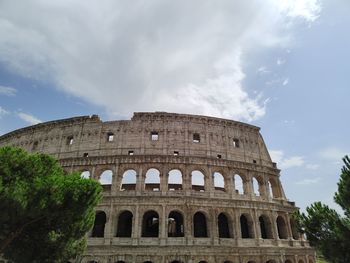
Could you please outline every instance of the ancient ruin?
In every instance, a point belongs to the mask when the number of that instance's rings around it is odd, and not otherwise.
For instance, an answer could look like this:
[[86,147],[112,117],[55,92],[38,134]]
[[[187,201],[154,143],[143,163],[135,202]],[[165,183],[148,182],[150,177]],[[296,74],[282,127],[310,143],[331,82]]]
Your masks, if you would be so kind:
[[279,177],[281,172],[272,161],[258,127],[236,121],[202,116],[156,112],[152,113],[135,113],[131,120],[112,121],[102,122],[97,115],[71,118],[43,123],[13,131],[0,137],[0,146],[9,145],[17,146],[32,152],[38,151],[50,154],[59,159],[64,169],[70,172],[78,170],[83,176],[99,180],[104,187],[103,200],[98,206],[94,225],[89,234],[87,250],[80,261],[85,263],[211,263],[315,263],[315,251],[297,231],[291,215],[297,208],[286,198]]

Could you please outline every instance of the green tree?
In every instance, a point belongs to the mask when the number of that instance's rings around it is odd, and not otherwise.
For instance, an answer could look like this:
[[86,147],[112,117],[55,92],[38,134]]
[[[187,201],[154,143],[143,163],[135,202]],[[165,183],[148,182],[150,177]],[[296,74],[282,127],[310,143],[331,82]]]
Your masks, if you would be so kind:
[[338,190],[335,194],[334,199],[336,203],[340,205],[344,212],[344,216],[342,216],[334,210],[325,205],[320,202],[314,202],[311,206],[306,208],[306,213],[299,213],[295,215],[298,222],[300,230],[306,234],[311,244],[317,248],[329,262],[336,263],[348,263],[350,258],[350,160],[348,156],[343,157],[344,164],[338,184]]
[[78,173],[66,174],[59,164],[57,160],[45,154],[29,154],[22,149],[10,147],[2,147],[0,151],[0,255],[6,259],[17,263],[34,262],[67,262],[69,258],[74,258],[83,252],[86,246],[86,233],[93,225],[95,213],[94,209],[101,198],[102,188],[99,183],[90,179],[82,179]]

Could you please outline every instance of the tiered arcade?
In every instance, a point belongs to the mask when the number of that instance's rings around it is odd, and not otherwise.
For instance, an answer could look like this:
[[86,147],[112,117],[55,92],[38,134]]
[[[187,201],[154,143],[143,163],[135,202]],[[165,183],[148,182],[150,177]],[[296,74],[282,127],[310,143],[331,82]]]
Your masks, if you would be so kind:
[[279,177],[279,171],[271,160],[258,127],[239,122],[211,117],[156,112],[154,113],[135,113],[131,120],[102,122],[97,115],[71,118],[43,123],[11,132],[0,137],[0,146],[9,145],[17,146],[33,152],[38,151],[50,154],[59,159],[66,171],[80,171],[84,177],[90,177],[100,181],[104,188],[103,200],[97,208],[94,228],[89,232],[88,247],[80,262],[117,263],[129,262],[144,263],[213,263],[315,263],[315,252],[296,230],[291,214],[297,209],[294,204],[286,199]]

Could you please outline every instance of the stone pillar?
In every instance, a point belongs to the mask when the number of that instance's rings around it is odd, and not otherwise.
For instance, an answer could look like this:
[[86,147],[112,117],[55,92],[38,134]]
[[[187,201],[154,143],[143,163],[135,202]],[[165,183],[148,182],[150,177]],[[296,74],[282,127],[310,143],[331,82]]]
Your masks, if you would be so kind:
[[134,214],[133,219],[133,226],[132,231],[133,245],[137,245],[139,237],[141,237],[142,220],[139,209],[139,205],[136,205]]
[[119,165],[117,164],[115,164],[113,171],[112,184],[111,189],[111,193],[112,195],[116,195],[116,193],[120,191],[121,180],[121,176],[123,176],[119,174]]
[[213,176],[211,167],[208,167],[207,171],[208,173],[209,174],[205,175],[206,180],[205,181],[205,191],[210,193],[211,198],[214,194],[214,191]]
[[160,172],[160,190],[162,193],[162,195],[165,195],[168,189],[168,176],[169,176],[167,172],[167,167],[162,166],[164,167],[163,168]]
[[160,231],[159,235],[161,239],[161,240],[160,244],[164,246],[167,238],[167,222],[166,207],[165,205],[162,205],[162,209],[161,214],[159,218],[159,225]]
[[140,195],[144,190],[144,179],[142,166],[140,166],[138,171],[137,176],[136,189],[137,195]]

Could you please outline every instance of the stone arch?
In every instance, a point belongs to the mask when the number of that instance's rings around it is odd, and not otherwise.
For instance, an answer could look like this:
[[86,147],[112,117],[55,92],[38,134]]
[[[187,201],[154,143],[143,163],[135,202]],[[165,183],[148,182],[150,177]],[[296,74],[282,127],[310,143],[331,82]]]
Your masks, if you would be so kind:
[[232,230],[230,227],[231,221],[228,216],[224,213],[220,213],[218,216],[218,228],[219,238],[232,238]]
[[133,216],[132,212],[128,211],[129,210],[125,210],[121,212],[118,217],[117,227],[117,231],[116,236],[119,237],[131,237],[132,235]]
[[85,170],[81,172],[81,178],[83,178],[87,179],[91,178],[91,174],[89,170]]
[[225,180],[223,175],[221,174],[223,173],[218,172],[214,172],[213,174],[214,188],[215,190],[224,191],[225,191]]
[[241,237],[242,238],[254,238],[254,226],[253,221],[250,215],[245,213],[240,216]]
[[177,169],[173,169],[168,172],[168,190],[182,190],[183,186],[183,176],[181,170]]
[[127,191],[134,190],[136,189],[137,177],[137,173],[135,170],[131,169],[126,169],[128,170],[125,170],[122,176],[121,184],[120,189],[122,191]]
[[290,218],[290,223],[292,234],[293,239],[295,240],[299,240],[300,238],[300,234],[297,228],[295,220],[292,218]]
[[93,228],[91,233],[91,237],[104,237],[104,235],[105,225],[107,220],[106,213],[103,211],[96,211],[95,216],[95,218]]
[[100,174],[99,178],[99,182],[102,184],[100,185],[111,185],[112,183],[113,174],[112,170],[108,169],[109,170],[105,170]]
[[191,173],[191,180],[192,190],[199,191],[203,192],[205,189],[205,176],[201,171],[197,170],[193,170]]
[[143,216],[142,223],[142,237],[158,237],[159,235],[159,216],[157,212],[153,210],[148,210],[150,211],[145,212]]
[[273,235],[272,226],[270,218],[266,215],[262,214],[259,218],[259,222],[260,228],[261,238],[264,239],[273,239]]
[[241,195],[245,194],[244,183],[243,177],[239,174],[235,173],[233,177],[234,177],[234,187],[236,194],[241,194]]
[[151,169],[148,169],[145,175],[145,190],[158,191],[160,191],[160,172],[158,169],[154,168],[149,168]]
[[277,227],[278,233],[279,240],[280,239],[288,239],[288,231],[286,222],[284,218],[280,215],[279,215],[276,220]]
[[282,197],[280,188],[278,183],[276,179],[272,178],[271,179],[270,177],[269,182],[271,186],[272,192],[272,197],[275,198],[280,198]]
[[195,213],[193,217],[193,236],[196,237],[208,237],[207,220],[206,215],[203,213],[198,211],[198,212]]
[[173,210],[173,211],[170,212],[168,216],[168,237],[183,237],[184,235],[184,221],[183,214],[178,211]]

